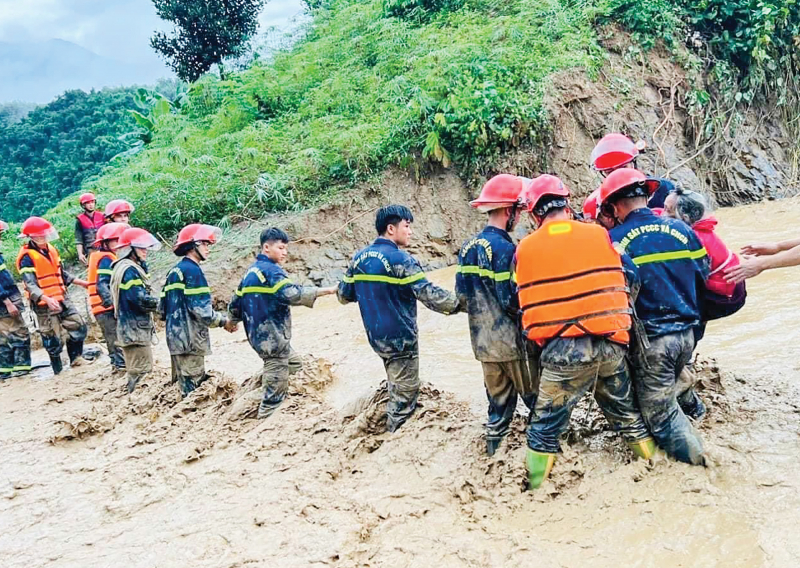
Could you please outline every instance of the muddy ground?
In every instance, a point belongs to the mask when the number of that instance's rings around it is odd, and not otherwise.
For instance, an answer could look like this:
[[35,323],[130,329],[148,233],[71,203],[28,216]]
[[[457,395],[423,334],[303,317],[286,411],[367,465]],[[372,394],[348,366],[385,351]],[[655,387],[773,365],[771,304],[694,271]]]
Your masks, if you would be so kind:
[[[397,434],[380,433],[380,406],[368,402],[383,378],[382,365],[366,344],[356,306],[340,307],[333,298],[322,299],[314,310],[295,309],[295,347],[307,356],[307,369],[292,381],[291,394],[279,413],[263,423],[250,418],[260,394],[247,388],[260,363],[242,335],[213,331],[214,353],[207,362],[215,377],[185,402],[169,382],[165,343],[156,346],[159,372],[130,398],[124,394],[122,377],[111,376],[106,362],[58,377],[8,381],[0,386],[0,565],[8,568],[121,566],[148,567],[340,566],[551,567],[797,566],[800,558],[796,527],[800,518],[800,485],[796,473],[800,449],[800,395],[789,327],[794,311],[772,293],[779,285],[789,297],[800,298],[797,279],[788,271],[751,283],[749,305],[726,326],[712,326],[700,349],[701,358],[716,356],[720,363],[702,363],[703,396],[712,408],[701,428],[713,466],[705,470],[665,460],[636,461],[587,401],[578,409],[549,483],[536,492],[524,492],[524,416],[518,416],[512,436],[493,459],[483,455],[482,428],[485,406],[479,365],[471,357],[465,317],[420,313],[421,369],[426,382],[419,411]],[[730,217],[724,236],[738,244],[769,232],[768,218],[789,233],[798,208],[790,202],[743,208]],[[441,285],[452,286],[452,268],[432,275]],[[765,359],[765,344],[774,349]]]

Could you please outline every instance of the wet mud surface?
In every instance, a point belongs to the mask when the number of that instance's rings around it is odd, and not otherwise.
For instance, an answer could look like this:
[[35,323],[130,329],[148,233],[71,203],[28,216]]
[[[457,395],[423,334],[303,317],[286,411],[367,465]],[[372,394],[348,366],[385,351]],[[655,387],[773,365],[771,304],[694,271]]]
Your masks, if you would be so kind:
[[[637,462],[587,399],[578,407],[550,481],[535,493],[524,492],[524,415],[517,416],[513,431],[493,459],[485,457],[482,436],[485,402],[479,365],[471,356],[465,315],[446,317],[421,311],[421,371],[425,384],[417,413],[397,434],[383,433],[383,367],[366,343],[357,308],[323,298],[314,310],[295,308],[294,347],[306,356],[305,370],[291,380],[290,395],[279,412],[265,422],[251,419],[261,394],[253,378],[261,366],[241,331],[233,335],[212,329],[214,352],[207,362],[212,378],[184,402],[169,377],[169,361],[163,341],[155,348],[158,371],[130,397],[124,393],[122,375],[111,375],[107,359],[53,378],[13,379],[0,385],[0,567],[182,567],[319,566],[556,567],[795,566],[800,564],[800,482],[796,473],[800,457],[800,395],[795,358],[785,351],[796,346],[794,328],[775,329],[774,318],[791,319],[798,306],[773,307],[776,278],[791,290],[797,277],[785,270],[751,286],[748,306],[726,327],[712,326],[699,348],[700,393],[711,409],[700,427],[713,465],[704,469],[658,459]],[[434,274],[433,279],[452,288],[453,269]],[[753,234],[725,236],[737,246]]]

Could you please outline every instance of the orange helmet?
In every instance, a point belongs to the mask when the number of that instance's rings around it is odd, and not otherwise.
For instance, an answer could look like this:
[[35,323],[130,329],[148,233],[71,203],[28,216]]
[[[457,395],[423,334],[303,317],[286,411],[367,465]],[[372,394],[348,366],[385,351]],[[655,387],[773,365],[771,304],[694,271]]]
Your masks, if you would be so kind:
[[644,173],[632,168],[622,168],[611,172],[601,185],[600,192],[600,205],[606,204],[612,196],[623,197],[650,196],[657,190],[660,184],[659,180],[648,178]]
[[526,190],[525,195],[525,199],[528,211],[538,215],[543,215],[547,211],[541,212],[536,211],[537,205],[544,196],[550,196],[561,197],[565,207],[567,204],[567,199],[570,195],[570,191],[558,177],[547,174],[543,174],[531,181]]
[[601,191],[601,187],[597,187],[585,200],[582,210],[585,218],[594,220],[598,218],[598,203]]
[[638,155],[641,148],[625,135],[618,133],[610,133],[603,137],[594,148],[591,154],[591,160],[592,166],[595,170],[602,171],[611,170],[632,162]]
[[126,223],[108,223],[99,228],[96,234],[96,239],[94,243],[95,247],[100,246],[105,241],[119,239],[124,231],[131,227]]
[[125,213],[131,214],[135,209],[133,205],[127,201],[122,199],[116,199],[118,200],[113,200],[107,204],[104,214],[107,217],[112,217],[115,215]]
[[484,185],[478,198],[470,202],[470,205],[482,212],[489,212],[496,209],[510,207],[516,203],[521,204],[524,185],[522,178],[509,174],[499,174],[488,180]]
[[84,193],[80,196],[79,201],[80,205],[84,205],[89,202],[96,201],[96,197],[93,193],[87,192],[88,193]]
[[22,225],[20,238],[29,238],[44,237],[48,242],[53,241],[59,238],[58,233],[53,225],[48,221],[39,217],[29,217]]
[[127,256],[134,249],[160,250],[162,244],[151,234],[144,229],[136,228],[128,228],[121,233],[115,251],[120,258]]

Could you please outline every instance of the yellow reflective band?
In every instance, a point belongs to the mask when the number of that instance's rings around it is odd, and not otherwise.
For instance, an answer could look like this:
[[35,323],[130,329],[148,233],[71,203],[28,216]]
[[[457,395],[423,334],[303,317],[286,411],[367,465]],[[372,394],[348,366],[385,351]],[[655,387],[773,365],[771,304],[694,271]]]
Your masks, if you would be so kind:
[[13,369],[13,371],[28,371],[32,370],[32,366],[15,366]]
[[686,250],[651,254],[633,258],[634,264],[638,266],[644,264],[662,262],[666,262],[674,260],[695,260],[705,257],[707,254],[705,247],[694,251]]
[[29,273],[36,273],[36,271],[34,267],[24,267],[19,270],[20,274]]
[[142,280],[138,279],[134,279],[124,283],[120,284],[120,290],[128,290],[134,286],[144,286],[144,284]]
[[160,296],[165,297],[167,292],[174,290],[182,290],[185,295],[198,295],[207,293],[210,294],[211,292],[210,287],[187,288],[184,283],[178,282],[168,285],[162,289]]
[[549,224],[548,230],[548,234],[551,235],[565,234],[572,231],[572,227],[569,223],[563,222],[565,223],[553,223]]
[[459,266],[457,272],[464,274],[475,275],[492,279],[498,282],[503,282],[508,280],[512,277],[510,272],[496,272],[476,266],[468,265]]
[[13,370],[13,368],[0,368],[0,373],[11,373]]
[[5,263],[1,264],[0,265],[0,271],[8,269],[7,268],[7,267]]
[[421,272],[405,278],[399,278],[382,275],[362,274],[357,274],[352,277],[345,276],[343,280],[346,284],[351,284],[355,282],[375,282],[396,285],[406,285],[421,280],[425,279],[425,273]]
[[240,297],[247,294],[276,294],[281,288],[292,283],[289,279],[283,279],[271,287],[257,286],[250,286],[242,288],[236,291],[236,295]]
[[113,270],[109,269],[98,269],[97,272],[98,275],[107,275],[111,276],[113,274]]

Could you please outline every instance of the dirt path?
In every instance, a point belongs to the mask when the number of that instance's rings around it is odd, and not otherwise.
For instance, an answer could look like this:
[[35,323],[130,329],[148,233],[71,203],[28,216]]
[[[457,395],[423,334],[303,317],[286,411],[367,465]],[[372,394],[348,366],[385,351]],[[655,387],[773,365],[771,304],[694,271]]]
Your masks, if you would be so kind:
[[[356,307],[323,300],[315,311],[295,310],[295,348],[310,356],[306,371],[292,382],[292,394],[278,415],[265,422],[244,419],[258,398],[238,386],[260,367],[243,336],[214,331],[213,380],[183,403],[164,370],[129,398],[105,362],[52,379],[12,380],[0,385],[0,562],[4,568],[68,567],[421,566],[451,567],[580,566],[605,567],[746,566],[785,567],[800,565],[800,483],[796,474],[800,453],[800,403],[794,359],[782,353],[759,359],[762,342],[748,343],[751,333],[769,335],[777,346],[796,345],[790,329],[759,328],[759,316],[775,299],[755,283],[742,325],[703,341],[700,352],[718,357],[725,369],[745,369],[735,375],[706,367],[704,374],[711,411],[701,430],[716,466],[704,470],[666,461],[634,462],[624,447],[585,406],[574,413],[573,432],[549,484],[534,493],[522,492],[524,448],[523,421],[519,417],[513,435],[492,460],[482,455],[481,426],[485,405],[479,369],[469,350],[465,317],[421,313],[422,374],[428,382],[416,417],[395,435],[376,433],[374,407],[355,404],[378,385],[383,375],[381,363],[367,346]],[[156,348],[159,368],[169,369],[164,341]],[[452,270],[433,277],[452,286]]]

